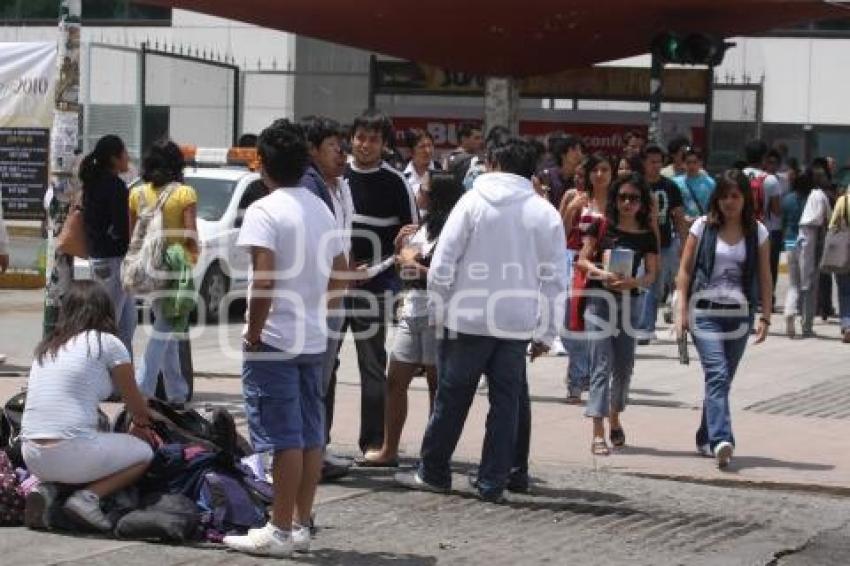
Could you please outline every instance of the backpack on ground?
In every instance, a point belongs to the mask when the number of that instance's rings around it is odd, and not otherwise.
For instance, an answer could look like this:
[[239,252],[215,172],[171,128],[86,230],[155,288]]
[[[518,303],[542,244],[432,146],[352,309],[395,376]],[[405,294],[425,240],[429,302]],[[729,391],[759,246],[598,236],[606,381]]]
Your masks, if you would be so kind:
[[19,526],[23,524],[24,520],[25,500],[19,488],[19,482],[14,467],[5,452],[0,451],[0,527],[13,526]]
[[763,222],[766,216],[765,191],[765,182],[768,176],[768,173],[762,173],[750,177],[750,187],[753,195],[755,206],[756,217],[758,221]]
[[127,254],[122,263],[121,278],[124,289],[131,292],[143,294],[160,288],[168,282],[166,278],[157,277],[157,274],[164,270],[164,258],[167,245],[162,209],[168,199],[180,185],[172,182],[162,190],[153,206],[148,206],[145,200],[145,187],[139,188],[139,213]]
[[154,493],[143,498],[140,507],[122,516],[118,521],[115,528],[115,534],[119,539],[148,540],[182,543],[199,538],[200,513],[195,503],[185,496],[178,494],[170,494]]
[[265,503],[256,495],[238,478],[219,471],[210,471],[205,474],[201,484],[198,506],[209,516],[205,522],[208,526],[222,533],[234,531],[244,532],[251,528],[259,527],[266,523],[268,516]]

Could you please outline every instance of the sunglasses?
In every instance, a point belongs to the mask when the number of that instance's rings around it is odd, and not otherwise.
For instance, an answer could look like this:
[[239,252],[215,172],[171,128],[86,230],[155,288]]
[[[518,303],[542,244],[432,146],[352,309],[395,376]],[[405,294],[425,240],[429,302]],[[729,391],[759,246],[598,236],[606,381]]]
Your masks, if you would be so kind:
[[637,204],[640,203],[641,197],[637,194],[626,193],[622,193],[618,195],[618,201],[621,203],[633,203]]

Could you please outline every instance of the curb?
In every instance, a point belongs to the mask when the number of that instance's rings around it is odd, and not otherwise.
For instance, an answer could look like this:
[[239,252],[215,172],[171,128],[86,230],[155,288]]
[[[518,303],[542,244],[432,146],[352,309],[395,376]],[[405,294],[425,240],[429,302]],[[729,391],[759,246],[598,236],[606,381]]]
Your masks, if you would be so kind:
[[45,276],[35,272],[7,272],[0,275],[0,289],[5,290],[30,290],[41,289],[45,287],[46,281]]
[[663,480],[729,488],[747,488],[771,491],[789,491],[850,498],[850,487],[811,484],[807,483],[777,482],[762,480],[736,479],[702,478],[693,476],[669,474],[658,474],[646,472],[631,472],[623,470],[614,472],[619,474],[641,478]]

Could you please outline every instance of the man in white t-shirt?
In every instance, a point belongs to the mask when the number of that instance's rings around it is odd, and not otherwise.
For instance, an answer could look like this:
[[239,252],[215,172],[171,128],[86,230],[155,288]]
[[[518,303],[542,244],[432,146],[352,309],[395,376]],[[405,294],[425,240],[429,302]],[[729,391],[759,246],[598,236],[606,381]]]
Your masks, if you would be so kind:
[[344,247],[337,231],[336,221],[324,202],[299,183],[309,163],[308,147],[302,128],[285,120],[278,120],[261,133],[258,143],[263,181],[276,190],[248,207],[237,244],[251,249],[252,267],[247,323],[243,336],[245,355],[242,380],[246,414],[253,448],[256,452],[273,451],[272,471],[274,491],[272,520],[264,527],[250,530],[246,536],[225,536],[224,543],[232,549],[258,555],[289,557],[294,550],[308,551],[310,541],[310,519],[315,491],[321,471],[323,449],[325,441],[323,400],[321,390],[322,363],[327,344],[326,302],[345,284],[335,275],[346,271]]
[[802,337],[814,336],[813,327],[817,302],[820,258],[825,231],[832,214],[831,204],[827,195],[821,188],[831,185],[831,179],[827,168],[816,161],[810,169],[814,186],[807,199],[800,220],[798,251],[800,258],[800,300],[802,324]]

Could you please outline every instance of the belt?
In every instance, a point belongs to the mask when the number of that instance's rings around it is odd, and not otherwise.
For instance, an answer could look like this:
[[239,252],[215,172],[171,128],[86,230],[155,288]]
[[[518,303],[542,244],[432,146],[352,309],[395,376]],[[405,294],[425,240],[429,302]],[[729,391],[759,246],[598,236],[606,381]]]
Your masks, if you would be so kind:
[[744,310],[744,305],[739,304],[735,304],[719,303],[708,300],[698,300],[696,303],[696,308],[700,310],[736,310],[734,311]]

